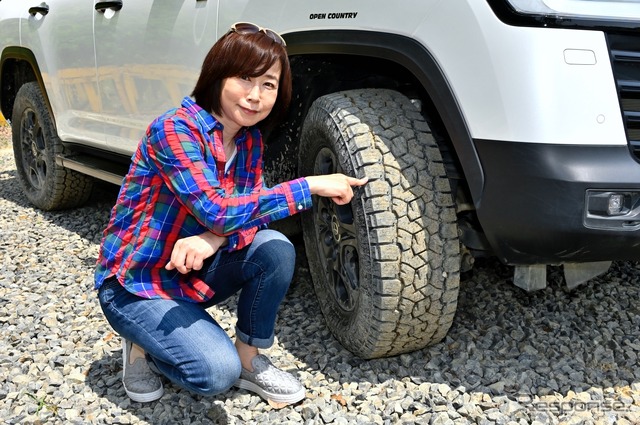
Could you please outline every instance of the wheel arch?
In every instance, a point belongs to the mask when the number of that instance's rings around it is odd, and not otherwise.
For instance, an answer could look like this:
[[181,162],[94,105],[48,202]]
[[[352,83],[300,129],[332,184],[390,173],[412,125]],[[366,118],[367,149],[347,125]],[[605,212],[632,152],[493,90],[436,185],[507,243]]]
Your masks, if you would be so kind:
[[[413,91],[431,105],[452,145],[458,162],[475,204],[479,204],[484,183],[484,177],[480,161],[459,105],[443,71],[427,48],[413,39],[401,35],[359,30],[313,30],[288,33],[284,35],[294,74],[294,96],[289,120],[295,122],[288,124],[286,140],[297,140],[297,135],[291,133],[298,132],[310,106],[316,98],[332,92],[357,88],[394,88],[400,91]],[[371,61],[386,68],[379,79],[367,78],[376,76],[371,71]],[[309,63],[320,64],[324,78],[310,70]],[[392,83],[396,83],[399,87],[388,87]]]
[[[13,107],[17,93],[21,86],[28,82],[36,81],[39,85],[45,98],[46,105],[50,113],[50,117],[54,117],[45,86],[43,78],[36,59],[32,51],[22,47],[15,46],[5,48],[0,56],[0,110],[5,117],[9,119],[11,118]],[[52,121],[55,127],[55,119]]]

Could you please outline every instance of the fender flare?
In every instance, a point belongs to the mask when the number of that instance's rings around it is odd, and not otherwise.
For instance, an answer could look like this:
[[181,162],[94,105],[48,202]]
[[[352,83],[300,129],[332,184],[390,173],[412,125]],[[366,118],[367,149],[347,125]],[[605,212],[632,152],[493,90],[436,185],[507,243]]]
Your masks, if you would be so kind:
[[[50,102],[38,63],[36,58],[32,51],[23,47],[16,46],[12,46],[4,49],[0,57],[0,110],[6,118],[11,118],[12,108],[14,99],[7,99],[11,94],[6,91],[3,80],[5,77],[5,62],[8,60],[15,60],[28,63],[33,73],[33,78],[27,78],[15,84],[13,96],[15,95],[22,84],[31,81],[37,81],[43,93],[47,107],[51,116],[54,117]],[[55,127],[55,118],[53,121]]]

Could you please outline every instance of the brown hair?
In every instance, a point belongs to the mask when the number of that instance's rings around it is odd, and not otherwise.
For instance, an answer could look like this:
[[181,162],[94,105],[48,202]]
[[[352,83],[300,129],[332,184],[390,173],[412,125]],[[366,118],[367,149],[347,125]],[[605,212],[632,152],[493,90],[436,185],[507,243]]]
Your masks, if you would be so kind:
[[223,80],[227,78],[241,76],[257,77],[263,74],[279,60],[281,71],[276,101],[271,112],[259,125],[265,131],[272,129],[283,120],[287,113],[291,97],[292,86],[291,79],[291,72],[288,57],[284,46],[276,42],[264,33],[260,32],[249,34],[230,31],[218,40],[209,51],[204,60],[201,72],[194,89],[192,95],[196,103],[203,108],[221,116],[221,107],[220,100]]

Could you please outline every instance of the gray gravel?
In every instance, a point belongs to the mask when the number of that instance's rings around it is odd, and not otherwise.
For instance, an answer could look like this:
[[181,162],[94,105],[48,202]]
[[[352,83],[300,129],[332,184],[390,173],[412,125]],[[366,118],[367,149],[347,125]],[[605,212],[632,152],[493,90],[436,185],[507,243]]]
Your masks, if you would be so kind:
[[[431,424],[640,424],[640,372],[638,357],[640,350],[640,272],[638,262],[616,262],[609,273],[572,292],[563,290],[560,268],[549,268],[550,287],[530,296],[510,284],[512,269],[491,260],[479,262],[473,274],[463,278],[457,318],[445,341],[430,348],[392,358],[366,361],[354,357],[337,343],[326,328],[312,290],[302,252],[294,284],[280,312],[276,343],[267,353],[275,363],[296,373],[309,391],[305,402],[278,410],[247,392],[233,389],[216,397],[199,397],[166,382],[164,396],[157,402],[146,404],[130,402],[121,386],[121,342],[104,320],[92,289],[92,273],[100,236],[116,193],[112,186],[100,187],[86,207],[71,211],[48,213],[32,209],[18,188],[11,151],[0,149],[0,420],[10,424],[24,423],[81,424],[242,424],[246,423],[335,424],[385,424],[408,423]],[[231,335],[234,323],[234,301],[210,310]]]

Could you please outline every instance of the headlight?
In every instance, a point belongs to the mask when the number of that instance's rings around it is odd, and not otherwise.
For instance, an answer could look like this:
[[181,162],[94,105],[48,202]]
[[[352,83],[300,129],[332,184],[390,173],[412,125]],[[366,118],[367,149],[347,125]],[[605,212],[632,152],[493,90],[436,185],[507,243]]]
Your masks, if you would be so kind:
[[640,20],[640,0],[525,0],[506,0],[515,10],[521,14],[552,17],[583,18],[609,20],[613,19],[632,20]]

